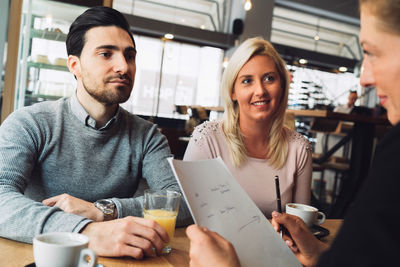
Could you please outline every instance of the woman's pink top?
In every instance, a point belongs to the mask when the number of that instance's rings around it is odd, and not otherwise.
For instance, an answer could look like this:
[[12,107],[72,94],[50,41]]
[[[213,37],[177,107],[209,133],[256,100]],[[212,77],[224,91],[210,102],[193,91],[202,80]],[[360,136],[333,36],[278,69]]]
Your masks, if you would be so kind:
[[311,191],[312,160],[311,149],[307,140],[300,134],[292,130],[285,128],[288,132],[288,153],[285,165],[280,169],[276,169],[268,164],[268,160],[249,157],[247,161],[239,168],[234,167],[222,128],[222,121],[214,121],[210,122],[206,122],[196,127],[190,140],[183,159],[189,161],[195,160],[210,159],[220,156],[235,179],[236,179],[267,218],[271,218],[271,212],[277,209],[276,204],[275,175],[279,175],[282,208],[284,211],[286,203],[296,202],[297,203],[309,204]]

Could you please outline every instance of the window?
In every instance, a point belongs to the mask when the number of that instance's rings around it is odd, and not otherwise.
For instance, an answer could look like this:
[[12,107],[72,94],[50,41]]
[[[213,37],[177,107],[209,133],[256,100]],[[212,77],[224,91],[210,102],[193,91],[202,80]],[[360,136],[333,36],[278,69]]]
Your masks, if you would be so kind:
[[134,89],[130,99],[125,103],[122,106],[132,113],[144,115],[167,117],[180,117],[175,111],[175,105],[185,105],[218,106],[220,99],[219,87],[222,69],[223,50],[207,46],[203,47],[170,41],[164,41],[159,39],[141,36],[134,36],[138,51],[136,65],[137,68]]

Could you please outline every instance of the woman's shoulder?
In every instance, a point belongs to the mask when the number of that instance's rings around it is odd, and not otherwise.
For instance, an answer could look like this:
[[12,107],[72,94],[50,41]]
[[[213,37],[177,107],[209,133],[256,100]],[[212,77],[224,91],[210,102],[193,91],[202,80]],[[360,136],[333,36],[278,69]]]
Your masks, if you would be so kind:
[[205,137],[215,135],[222,132],[222,122],[218,120],[214,120],[216,121],[206,121],[195,127],[195,128],[192,135],[195,136],[201,136]]
[[285,127],[286,134],[289,146],[299,146],[306,149],[307,150],[311,151],[311,149],[309,141],[301,134],[291,129]]
[[222,133],[222,123],[223,122],[215,120],[217,121],[206,121],[195,127],[195,128],[191,136],[192,140],[196,142],[194,143],[200,144],[204,142],[208,139],[219,139]]

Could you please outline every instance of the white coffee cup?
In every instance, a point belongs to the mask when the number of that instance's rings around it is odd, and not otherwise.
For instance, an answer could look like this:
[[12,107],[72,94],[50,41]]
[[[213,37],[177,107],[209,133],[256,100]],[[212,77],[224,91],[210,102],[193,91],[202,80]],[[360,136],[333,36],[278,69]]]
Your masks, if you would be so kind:
[[[95,252],[88,248],[89,238],[82,234],[66,232],[54,232],[37,235],[33,238],[33,245],[35,265],[38,267],[94,267],[97,263],[97,256]],[[86,261],[89,256],[90,262]]]
[[308,205],[295,203],[290,203],[286,204],[286,213],[300,217],[305,223],[308,227],[310,227],[314,225],[319,225],[323,223],[325,221],[326,217],[324,213],[317,210],[319,209],[316,208]]

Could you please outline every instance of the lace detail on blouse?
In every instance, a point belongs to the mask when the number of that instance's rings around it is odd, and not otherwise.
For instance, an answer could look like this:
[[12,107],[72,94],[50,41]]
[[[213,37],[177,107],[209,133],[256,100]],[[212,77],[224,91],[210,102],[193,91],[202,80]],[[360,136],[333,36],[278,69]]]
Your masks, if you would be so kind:
[[204,142],[203,140],[209,136],[209,135],[217,133],[219,131],[221,122],[219,121],[206,121],[196,127],[191,136],[191,137],[197,145],[201,146]]
[[[205,143],[205,139],[211,135],[214,135],[221,131],[221,125],[222,121],[207,121],[195,127],[195,128],[191,136],[191,137],[194,141],[196,145],[201,146]],[[288,139],[289,143],[293,142],[299,144],[304,147],[307,151],[311,151],[311,147],[308,140],[301,134],[295,131],[287,129]]]
[[305,150],[311,151],[311,147],[309,141],[301,134],[297,132],[292,130],[288,130],[288,142],[294,142],[303,146],[307,149]]

